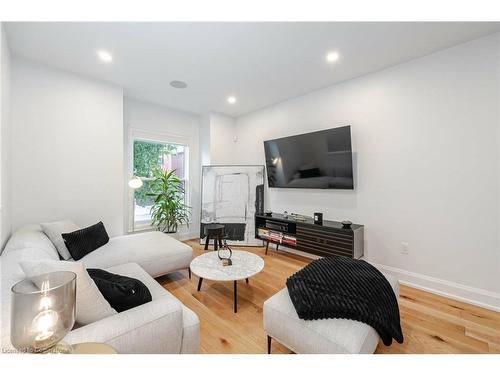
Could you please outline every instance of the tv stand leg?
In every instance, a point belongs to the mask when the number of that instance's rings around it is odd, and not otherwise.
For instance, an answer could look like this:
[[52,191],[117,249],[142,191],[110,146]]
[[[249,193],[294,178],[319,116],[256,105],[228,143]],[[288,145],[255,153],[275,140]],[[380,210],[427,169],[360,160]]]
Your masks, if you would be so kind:
[[268,240],[266,243],[266,248],[265,255],[267,255],[268,254],[269,242]]

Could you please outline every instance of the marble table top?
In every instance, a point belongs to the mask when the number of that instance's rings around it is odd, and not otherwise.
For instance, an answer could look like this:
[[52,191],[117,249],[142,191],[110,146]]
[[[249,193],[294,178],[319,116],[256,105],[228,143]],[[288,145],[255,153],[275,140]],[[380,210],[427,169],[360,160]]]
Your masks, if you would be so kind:
[[[217,251],[211,251],[201,255],[192,260],[190,267],[192,272],[203,279],[219,281],[233,281],[248,278],[258,273],[263,269],[264,265],[263,259],[257,255],[246,251],[233,250],[231,259],[232,261],[232,266],[223,266],[222,261],[218,258]],[[222,254],[222,250],[220,254],[225,255],[226,251]]]

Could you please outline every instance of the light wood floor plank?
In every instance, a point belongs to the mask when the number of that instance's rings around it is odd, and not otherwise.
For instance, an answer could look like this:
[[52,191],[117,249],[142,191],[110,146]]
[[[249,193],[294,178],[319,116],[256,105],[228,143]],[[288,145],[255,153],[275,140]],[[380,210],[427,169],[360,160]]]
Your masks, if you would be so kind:
[[[284,287],[287,278],[310,262],[309,259],[281,251],[276,251],[270,247],[268,255],[264,255],[265,249],[260,247],[245,247],[240,249],[256,253],[264,259],[265,267],[263,271],[250,280],[249,286],[243,282],[238,282],[238,314],[233,314],[233,286],[231,282],[223,283],[204,280],[201,292],[196,291],[198,279],[195,275],[190,281],[185,270],[157,279],[160,283],[183,303],[199,315],[201,327],[200,338],[201,353],[267,353],[267,343],[262,320],[262,308],[264,301]],[[379,343],[376,353],[500,353],[500,313],[488,310],[405,286],[401,286],[399,299],[402,327],[405,339],[403,344],[393,343],[389,348]],[[292,353],[288,348],[273,340],[272,349],[273,353]],[[196,240],[186,241],[194,250],[195,257],[205,252]]]

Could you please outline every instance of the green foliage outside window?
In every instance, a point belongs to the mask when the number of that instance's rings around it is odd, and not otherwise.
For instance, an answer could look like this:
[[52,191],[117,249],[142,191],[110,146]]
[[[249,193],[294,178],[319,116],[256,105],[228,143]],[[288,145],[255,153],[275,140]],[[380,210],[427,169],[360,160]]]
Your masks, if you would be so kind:
[[[154,171],[160,167],[163,163],[163,159],[165,155],[173,154],[177,154],[177,147],[174,145],[135,140],[134,143],[133,157],[134,157],[133,167],[134,171],[134,175],[144,178],[154,178]],[[154,205],[154,198],[148,195],[151,191],[153,181],[143,180],[143,185],[144,186],[134,191],[136,204],[143,207]]]

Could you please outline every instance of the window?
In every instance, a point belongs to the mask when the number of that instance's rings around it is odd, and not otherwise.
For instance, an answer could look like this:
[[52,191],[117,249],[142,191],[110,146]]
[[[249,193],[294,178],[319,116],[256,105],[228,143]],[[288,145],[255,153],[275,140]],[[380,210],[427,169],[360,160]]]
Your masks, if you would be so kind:
[[163,170],[175,170],[176,175],[182,180],[185,192],[185,201],[188,203],[187,163],[188,147],[187,145],[139,139],[134,139],[133,144],[133,174],[139,177],[143,180],[143,186],[133,191],[133,214],[134,228],[150,225],[151,221],[150,211],[155,199],[147,194],[151,192],[151,186],[155,169],[160,168]]

